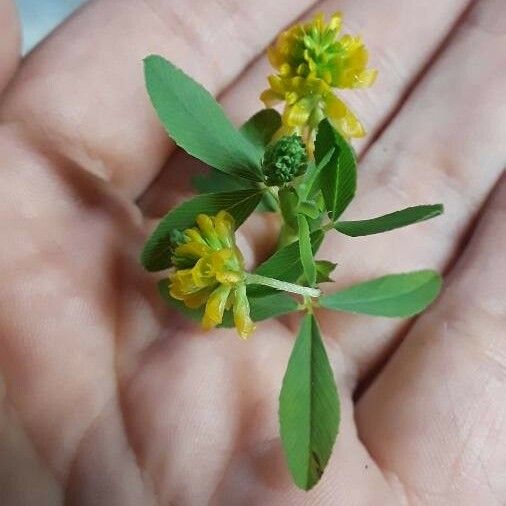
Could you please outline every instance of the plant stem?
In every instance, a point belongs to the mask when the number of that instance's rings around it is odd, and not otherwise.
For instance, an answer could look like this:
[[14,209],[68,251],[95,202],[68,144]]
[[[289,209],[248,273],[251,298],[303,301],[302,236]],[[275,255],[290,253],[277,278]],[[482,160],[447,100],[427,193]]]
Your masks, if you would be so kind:
[[305,296],[306,297],[318,297],[321,293],[319,289],[308,287],[286,282],[272,278],[250,273],[245,273],[245,280],[246,284],[258,284],[284,291]]
[[322,231],[325,232],[326,232],[333,229],[335,224],[336,223],[332,222],[333,221],[329,222],[324,225],[323,224]]

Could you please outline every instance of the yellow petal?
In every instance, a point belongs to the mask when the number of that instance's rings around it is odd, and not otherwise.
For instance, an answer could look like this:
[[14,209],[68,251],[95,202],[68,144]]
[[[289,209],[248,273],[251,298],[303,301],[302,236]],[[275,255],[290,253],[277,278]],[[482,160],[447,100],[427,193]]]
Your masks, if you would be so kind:
[[201,288],[195,284],[192,272],[192,269],[182,269],[175,272],[170,278],[170,295],[174,298],[179,300],[183,300],[185,296],[191,293],[198,291]]
[[278,93],[282,96],[284,96],[285,90],[284,80],[279,76],[277,75],[269,75],[267,79],[270,85],[271,90],[274,92]]
[[358,84],[356,87],[360,87],[363,88],[372,86],[377,78],[378,72],[376,69],[367,69],[362,72],[359,75],[357,80]]
[[286,105],[283,115],[283,122],[285,125],[295,127],[305,125],[311,113],[312,104],[310,99],[302,99],[292,105]]
[[199,289],[214,283],[215,279],[215,269],[212,261],[212,257],[213,256],[209,255],[205,257],[200,259],[191,270],[193,284]]
[[341,28],[342,22],[342,14],[339,12],[335,12],[331,17],[328,25],[329,29],[339,32]]
[[187,229],[184,232],[185,236],[187,237],[188,241],[192,241],[205,245],[207,245],[198,228],[194,227]]
[[199,214],[196,219],[197,224],[203,236],[207,242],[212,248],[219,249],[221,246],[215,230],[213,221],[211,217],[205,214]]
[[240,281],[241,281],[242,277],[241,273],[233,271],[222,271],[224,272],[219,272],[216,274],[216,278],[219,283],[228,284],[234,284]]
[[329,95],[325,100],[326,114],[334,127],[346,138],[357,138],[365,136],[365,130],[364,128],[358,119],[351,111],[344,102],[334,95]]
[[260,100],[263,102],[266,107],[271,107],[276,105],[282,101],[283,99],[283,95],[278,93],[271,89],[267,89],[262,92],[260,96]]
[[192,294],[187,295],[182,299],[185,305],[190,308],[195,309],[201,307],[208,299],[214,288],[215,287],[211,286],[200,290]]
[[290,65],[291,64],[284,62],[286,63],[281,64],[279,68],[279,74],[284,77],[290,76],[292,73],[292,69]]
[[210,253],[211,249],[206,245],[194,241],[186,243],[180,245],[175,248],[174,253],[177,256],[184,257],[188,257],[196,259],[200,258]]
[[227,285],[220,285],[212,292],[207,301],[202,323],[203,328],[209,330],[222,322],[223,315],[231,287]]
[[227,270],[228,265],[233,258],[234,254],[232,249],[227,248],[223,248],[220,250],[215,252],[208,257],[209,264],[212,271],[214,275],[222,271]]
[[255,327],[250,317],[250,311],[249,302],[246,293],[246,286],[243,284],[239,284],[236,288],[234,298],[233,312],[234,316],[234,321],[237,331],[241,338],[245,339],[254,331]]
[[234,244],[234,238],[233,234],[234,230],[234,220],[232,216],[227,212],[222,210],[216,215],[215,220],[215,229],[219,239],[224,246],[228,247],[232,247]]

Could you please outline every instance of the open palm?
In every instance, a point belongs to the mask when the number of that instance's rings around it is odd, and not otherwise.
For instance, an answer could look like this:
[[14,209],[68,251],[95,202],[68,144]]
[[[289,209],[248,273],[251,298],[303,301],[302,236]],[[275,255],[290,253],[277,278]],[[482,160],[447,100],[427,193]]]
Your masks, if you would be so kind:
[[[98,0],[89,4],[15,69],[17,26],[10,1],[0,0],[0,86],[6,87],[0,105],[0,369],[3,396],[0,414],[0,504],[7,506],[75,504],[92,505],[447,505],[500,505],[506,503],[506,181],[501,176],[505,160],[506,108],[505,4],[500,1],[345,0],[315,4],[309,0],[257,1]],[[322,312],[320,319],[343,402],[343,420],[333,456],[320,484],[308,494],[294,488],[283,460],[277,426],[277,398],[296,330],[296,319],[261,323],[249,342],[241,342],[232,331],[203,332],[166,308],[156,293],[156,279],[142,271],[137,259],[148,229],[168,209],[190,193],[188,178],[195,164],[170,144],[156,118],[142,85],[142,57],[154,52],[168,57],[216,93],[237,123],[258,109],[268,65],[262,51],[278,31],[308,10],[343,10],[350,32],[363,34],[380,77],[372,90],[355,92],[348,100],[370,132],[358,148],[362,156],[358,196],[346,216],[358,219],[425,202],[443,201],[448,212],[441,218],[383,235],[355,239],[334,236],[322,246],[322,256],[337,261],[336,287],[390,273],[432,267],[448,273],[443,294],[429,311],[413,322]],[[242,229],[242,247],[253,264],[272,247],[275,225],[271,219],[255,215]]]

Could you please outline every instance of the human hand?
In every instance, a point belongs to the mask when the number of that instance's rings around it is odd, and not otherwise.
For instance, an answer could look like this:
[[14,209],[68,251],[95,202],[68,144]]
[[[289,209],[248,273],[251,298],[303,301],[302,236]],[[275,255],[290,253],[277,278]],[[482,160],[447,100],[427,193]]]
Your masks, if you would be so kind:
[[[437,2],[370,0],[319,3],[317,11],[343,10],[350,33],[362,33],[380,77],[374,87],[346,98],[370,133],[357,147],[361,154],[358,197],[346,215],[357,219],[424,202],[443,201],[447,211],[443,217],[387,234],[354,239],[336,235],[322,246],[323,257],[337,260],[336,287],[390,273],[430,267],[448,272],[443,294],[430,310],[413,322],[322,312],[320,320],[342,398],[342,423],[333,455],[321,482],[308,494],[292,485],[281,454],[276,413],[278,394],[295,333],[295,320],[263,322],[248,342],[240,341],[232,330],[204,333],[165,307],[157,294],[155,280],[141,269],[137,259],[152,221],[190,193],[189,174],[196,164],[172,147],[149,104],[142,80],[142,58],[151,53],[164,54],[221,97],[227,112],[239,123],[261,106],[254,96],[263,89],[268,66],[263,56],[252,62],[280,30],[312,5],[309,0],[242,2],[100,0],[89,4],[22,63],[0,102],[0,373],[4,384],[0,444],[0,495],[2,505],[240,505],[500,505],[506,501],[506,366],[505,233],[506,180],[503,176],[506,126],[503,95],[506,84],[504,47],[506,10],[499,0],[484,0],[469,8],[466,0]],[[256,215],[242,228],[241,245],[252,265],[271,248],[275,225],[269,217]],[[0,87],[14,72],[16,27],[9,1],[0,1],[1,52]]]

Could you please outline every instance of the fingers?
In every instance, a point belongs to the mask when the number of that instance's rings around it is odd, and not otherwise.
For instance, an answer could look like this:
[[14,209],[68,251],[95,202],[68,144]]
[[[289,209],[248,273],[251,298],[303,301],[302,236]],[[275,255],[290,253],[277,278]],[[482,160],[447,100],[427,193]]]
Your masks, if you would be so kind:
[[20,52],[20,29],[15,6],[12,0],[0,0],[0,32],[1,36],[0,43],[0,94],[8,82],[12,77],[16,69],[18,63]]
[[87,170],[107,179],[127,195],[136,197],[151,180],[165,160],[170,150],[170,144],[148,101],[143,82],[142,59],[151,53],[159,53],[171,59],[215,93],[226,87],[265,46],[283,26],[297,16],[311,4],[311,0],[245,2],[230,0],[224,2],[156,0],[136,1],[103,0],[90,2],[28,57],[0,108],[0,121],[21,123],[28,138],[46,153],[74,162]]
[[281,448],[277,412],[279,391],[293,341],[293,335],[276,321],[261,324],[251,341],[242,342],[229,331],[216,331],[204,334],[197,330],[178,334],[161,340],[143,355],[138,373],[127,380],[122,378],[125,419],[140,465],[150,477],[160,504],[279,504],[299,505],[370,504],[396,504],[396,497],[358,440],[354,424],[350,388],[339,372],[344,370],[342,358],[334,354],[334,363],[342,401],[342,419],[339,436],[329,465],[320,484],[308,493],[298,490],[289,476]]
[[[338,281],[330,290],[389,273],[428,268],[444,269],[458,253],[459,246],[502,170],[506,159],[506,150],[503,140],[506,135],[506,112],[502,92],[506,85],[506,53],[497,50],[504,42],[504,35],[491,26],[490,16],[500,7],[492,1],[478,4],[468,15],[451,39],[450,43],[415,89],[388,128],[366,154],[360,166],[357,198],[343,219],[369,218],[416,204],[443,202],[447,211],[442,217],[393,232],[360,238],[350,238],[335,234],[322,247],[320,256],[339,262],[333,277]],[[323,332],[338,340],[343,349],[356,365],[357,376],[362,377],[390,351],[407,322],[326,312],[323,316]]]
[[504,451],[506,444],[506,263],[504,253],[506,246],[506,176],[503,176],[493,195],[468,247],[447,280],[443,296],[432,310],[420,318],[388,365],[359,402],[357,410],[357,421],[361,437],[371,453],[384,469],[396,474],[404,485],[409,503],[437,505],[462,504],[503,504],[506,500],[506,455]]
[[[408,88],[435,51],[467,5],[468,0],[456,0],[441,2],[429,2],[409,1],[394,5],[388,0],[337,1],[333,0],[320,3],[314,10],[331,13],[338,9],[344,13],[344,33],[360,33],[370,51],[371,66],[379,70],[379,76],[373,88],[366,90],[353,90],[343,95],[364,123],[369,133],[362,143],[356,144],[360,151],[373,137],[375,132],[392,112]],[[184,175],[198,171],[203,168],[180,152],[171,158],[159,177],[142,199],[140,204],[145,213],[151,216],[161,216],[175,203],[175,195],[190,191],[189,177]],[[267,84],[266,78],[272,71],[265,56],[247,69],[238,82],[223,94],[221,101],[228,114],[239,124],[263,106],[258,97]],[[396,29],[391,28],[391,18],[395,18]]]

